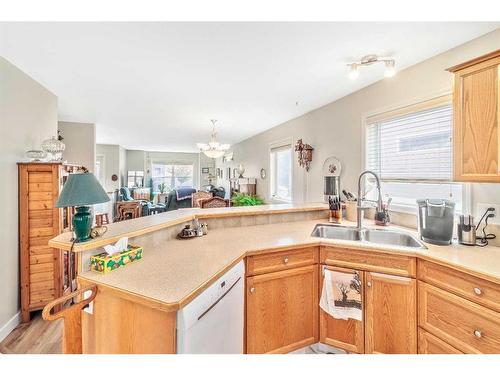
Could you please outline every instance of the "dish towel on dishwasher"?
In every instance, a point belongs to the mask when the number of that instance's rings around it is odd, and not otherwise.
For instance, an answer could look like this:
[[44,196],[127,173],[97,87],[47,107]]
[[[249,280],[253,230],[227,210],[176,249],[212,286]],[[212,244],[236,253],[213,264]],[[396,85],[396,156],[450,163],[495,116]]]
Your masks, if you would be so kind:
[[361,281],[358,272],[350,273],[329,270],[325,268],[322,292],[320,302],[320,307],[326,312],[334,318],[346,320],[353,319],[361,321],[362,319]]

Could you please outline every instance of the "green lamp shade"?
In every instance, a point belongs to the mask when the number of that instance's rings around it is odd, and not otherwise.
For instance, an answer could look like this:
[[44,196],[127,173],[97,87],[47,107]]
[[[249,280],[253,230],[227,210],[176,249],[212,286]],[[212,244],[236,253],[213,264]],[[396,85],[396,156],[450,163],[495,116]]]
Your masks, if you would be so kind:
[[69,174],[68,178],[64,185],[56,205],[56,208],[78,206],[85,206],[108,202],[110,199],[96,178],[93,173],[78,173],[74,174]]
[[76,206],[76,212],[73,217],[73,227],[76,237],[75,242],[83,242],[89,240],[93,220],[89,205],[97,204],[106,202],[110,200],[108,196],[98,181],[92,173],[81,173],[79,174],[70,174],[62,190],[56,205],[56,208]]

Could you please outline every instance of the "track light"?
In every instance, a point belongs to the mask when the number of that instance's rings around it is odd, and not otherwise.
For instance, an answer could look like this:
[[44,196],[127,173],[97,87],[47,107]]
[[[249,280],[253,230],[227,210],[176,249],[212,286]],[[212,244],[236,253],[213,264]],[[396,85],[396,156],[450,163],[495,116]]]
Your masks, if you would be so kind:
[[352,64],[350,64],[350,68],[349,77],[351,80],[354,80],[358,78],[359,77],[358,64],[354,63]]
[[396,73],[395,64],[394,60],[386,60],[385,63],[386,68],[384,74],[384,76],[388,78],[393,77]]
[[349,78],[353,80],[357,79],[359,76],[359,67],[367,66],[376,63],[384,63],[386,68],[384,74],[385,77],[393,77],[396,73],[395,64],[395,60],[391,58],[387,57],[380,57],[374,54],[370,54],[372,55],[367,55],[362,58],[359,62],[355,62],[347,64],[350,68],[349,74]]

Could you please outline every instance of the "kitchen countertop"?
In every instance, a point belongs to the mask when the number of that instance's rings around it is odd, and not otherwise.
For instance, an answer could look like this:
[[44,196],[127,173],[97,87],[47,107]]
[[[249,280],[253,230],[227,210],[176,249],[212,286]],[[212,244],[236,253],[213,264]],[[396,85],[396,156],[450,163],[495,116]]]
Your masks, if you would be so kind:
[[[145,248],[142,260],[104,275],[89,271],[81,272],[79,279],[92,282],[151,301],[165,311],[177,310],[185,305],[227,270],[246,256],[262,252],[282,250],[286,248],[325,245],[408,255],[441,263],[456,269],[500,283],[500,247],[470,247],[454,243],[449,246],[438,246],[426,243],[426,250],[342,240],[335,240],[311,237],[311,233],[315,225],[325,220],[310,220],[306,221],[216,229],[210,230],[207,236],[186,240],[170,240],[155,248]],[[390,228],[401,230],[417,235],[415,231],[391,226]],[[344,222],[344,225],[354,225],[354,223]],[[372,226],[367,219],[367,227]]]
[[85,242],[73,244],[71,240],[72,236],[72,232],[65,232],[55,237],[49,241],[49,246],[63,250],[78,252],[99,248],[112,243],[125,236],[130,238],[135,237],[176,225],[192,221],[195,218],[201,219],[216,218],[238,216],[263,215],[312,211],[328,210],[328,205],[325,203],[303,203],[301,204],[276,204],[253,206],[202,209],[200,208],[189,208],[170,211],[154,215],[141,217],[136,219],[117,222],[107,225],[108,231],[102,236]]

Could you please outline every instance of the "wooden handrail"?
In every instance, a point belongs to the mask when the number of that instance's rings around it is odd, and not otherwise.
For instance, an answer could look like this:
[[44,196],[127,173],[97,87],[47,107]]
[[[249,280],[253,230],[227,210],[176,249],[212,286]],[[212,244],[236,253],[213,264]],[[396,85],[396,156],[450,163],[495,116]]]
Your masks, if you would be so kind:
[[[52,321],[63,318],[64,322],[63,345],[63,354],[82,354],[82,339],[81,316],[81,310],[91,302],[93,301],[97,293],[97,285],[93,284],[52,301],[45,306],[42,312],[42,316],[44,320]],[[92,294],[88,297],[66,308],[64,308],[54,314],[51,313],[52,309],[56,306],[81,295],[88,291],[92,291]]]

